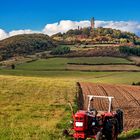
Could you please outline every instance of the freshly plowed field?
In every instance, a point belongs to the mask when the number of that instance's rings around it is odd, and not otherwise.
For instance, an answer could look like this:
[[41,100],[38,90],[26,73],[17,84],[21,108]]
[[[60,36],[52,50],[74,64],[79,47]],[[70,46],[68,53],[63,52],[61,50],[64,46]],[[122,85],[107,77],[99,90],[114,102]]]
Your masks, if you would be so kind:
[[[119,108],[123,110],[124,112],[124,129],[125,131],[133,129],[140,128],[140,87],[136,86],[120,85],[99,84],[87,83],[83,83],[82,82],[80,83],[81,93],[83,98],[82,101],[84,102],[79,104],[82,105],[81,108],[87,109],[88,102],[88,98],[87,95],[92,95],[109,96],[113,96],[114,98],[112,104],[112,108],[114,111]],[[104,99],[95,99],[93,102],[93,107],[94,105],[97,110],[107,110],[108,106],[108,100]]]

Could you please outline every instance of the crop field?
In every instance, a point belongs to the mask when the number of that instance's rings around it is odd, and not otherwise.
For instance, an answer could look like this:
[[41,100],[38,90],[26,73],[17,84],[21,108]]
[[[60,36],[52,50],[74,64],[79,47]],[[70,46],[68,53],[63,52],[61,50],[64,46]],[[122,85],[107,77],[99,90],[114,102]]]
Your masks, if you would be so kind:
[[73,65],[68,65],[67,68],[69,70],[73,70],[88,71],[135,71],[140,72],[140,67],[135,65],[125,65],[127,64],[123,65],[115,65],[117,64],[113,65],[77,65],[71,64]]
[[140,57],[136,56],[130,56],[128,59],[134,62],[135,62],[135,63],[140,65]]
[[134,82],[139,82],[140,76],[140,72],[88,72],[70,71],[34,71],[16,70],[0,70],[0,75],[12,75],[16,76],[37,77],[48,78],[57,79],[64,79],[69,80],[73,79],[77,81],[84,81],[98,83],[115,83],[128,84],[132,84]]
[[[10,68],[1,68],[0,71],[0,75],[5,75],[24,76],[35,77],[50,78],[57,79],[55,78],[68,80],[71,79],[77,81],[83,81],[101,83],[114,83],[131,84],[134,82],[139,82],[140,76],[139,67],[132,64],[133,62],[123,58],[105,57],[77,57],[73,58],[58,58],[40,59],[36,61],[16,65],[15,69],[13,70]],[[84,63],[87,65],[82,65],[79,63]],[[71,64],[74,63],[76,64]]]
[[131,85],[134,82],[139,82],[140,76],[140,72],[95,72],[77,71],[40,71],[22,70],[0,70],[0,75],[9,75],[18,76],[35,77],[47,78],[56,79],[73,80],[78,81],[82,81],[98,83],[104,83],[127,84]]
[[74,58],[56,58],[42,59],[28,63],[21,64],[16,66],[16,69],[27,70],[42,70],[40,71],[47,70],[66,70],[67,68],[67,64],[71,63],[78,64],[111,64],[109,63],[114,64],[132,64],[133,62],[123,58],[107,57],[76,57]]
[[36,70],[40,71],[38,70],[42,71],[49,70],[65,70],[67,62],[68,62],[68,59],[66,58],[52,58],[48,59],[39,59],[39,60],[28,63],[24,63],[16,66],[16,69],[25,70],[32,70],[32,71]]
[[[91,95],[108,96],[112,96],[114,97],[112,105],[112,107],[114,111],[119,108],[123,110],[124,112],[124,131],[127,131],[133,129],[140,128],[140,116],[139,118],[140,112],[140,87],[136,86],[120,85],[99,84],[87,83],[82,83],[81,81],[80,86],[82,88],[83,100],[85,102],[81,103],[80,103],[84,109],[87,109],[87,104],[88,100],[87,95]],[[94,102],[93,106],[99,110],[107,110],[107,101],[103,99],[94,100]]]
[[69,63],[76,64],[133,64],[133,62],[123,58],[111,57],[78,57],[74,58],[70,58]]
[[56,139],[61,140],[65,140],[62,134],[64,128],[68,127],[69,123],[68,123],[71,118],[71,112],[67,104],[70,100],[73,104],[77,90],[75,82],[71,80],[66,80],[46,78],[25,77],[13,76],[0,76],[0,133],[0,140],[16,140],[23,139],[27,140],[31,139],[36,140],[52,140]]

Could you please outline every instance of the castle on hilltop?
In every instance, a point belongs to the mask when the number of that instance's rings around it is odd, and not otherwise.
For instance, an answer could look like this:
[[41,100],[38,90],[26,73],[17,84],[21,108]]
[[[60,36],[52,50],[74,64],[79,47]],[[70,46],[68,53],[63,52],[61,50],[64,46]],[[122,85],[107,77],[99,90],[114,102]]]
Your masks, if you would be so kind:
[[[93,16],[90,20],[90,26],[87,28],[94,29],[95,27],[95,20]],[[80,26],[78,26],[78,30],[82,30],[82,26],[80,29]]]
[[91,23],[91,29],[94,29],[95,27],[95,20],[93,16],[90,21]]

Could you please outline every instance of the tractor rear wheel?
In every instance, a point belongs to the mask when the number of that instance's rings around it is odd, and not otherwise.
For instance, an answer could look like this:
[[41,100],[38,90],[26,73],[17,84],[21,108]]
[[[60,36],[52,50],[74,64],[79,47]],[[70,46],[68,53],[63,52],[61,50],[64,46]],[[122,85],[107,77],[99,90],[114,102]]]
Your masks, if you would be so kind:
[[102,132],[99,131],[96,136],[96,140],[102,140],[103,139],[103,135]]
[[117,140],[117,134],[116,127],[116,123],[114,123],[114,119],[112,122],[112,120],[108,120],[106,123],[105,130],[105,136],[107,140]]

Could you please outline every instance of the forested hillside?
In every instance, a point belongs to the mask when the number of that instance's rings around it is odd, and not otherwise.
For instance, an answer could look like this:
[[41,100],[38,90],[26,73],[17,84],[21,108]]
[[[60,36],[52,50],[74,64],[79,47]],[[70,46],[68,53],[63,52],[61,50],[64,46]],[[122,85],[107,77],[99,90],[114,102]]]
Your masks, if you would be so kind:
[[84,28],[72,30],[66,31],[68,32],[61,34],[63,33],[58,33],[52,36],[53,39],[60,42],[61,43],[67,43],[72,44],[77,43],[94,44],[104,43],[115,44],[121,43],[121,44],[125,43],[129,43],[140,44],[140,38],[133,33],[127,32],[123,32],[119,30],[108,28],[104,28],[101,27],[93,29],[89,28]]
[[0,41],[0,60],[2,60],[15,56],[20,56],[29,55],[39,52],[48,50],[55,47],[55,46],[49,36],[41,34],[25,34],[27,35],[23,34],[25,35],[19,35],[8,38],[4,40]]

